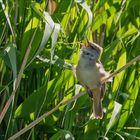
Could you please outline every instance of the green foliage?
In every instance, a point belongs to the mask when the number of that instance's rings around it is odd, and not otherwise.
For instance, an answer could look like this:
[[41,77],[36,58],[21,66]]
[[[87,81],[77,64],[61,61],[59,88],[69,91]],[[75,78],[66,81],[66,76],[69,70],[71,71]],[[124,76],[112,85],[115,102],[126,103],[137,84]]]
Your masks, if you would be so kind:
[[[28,49],[30,49],[29,57],[26,58],[27,62],[23,72],[21,81],[15,96],[0,126],[0,139],[7,139],[36,119],[44,113],[49,111],[58,105],[61,101],[65,101],[83,90],[78,84],[72,70],[72,66],[77,63],[79,56],[80,44],[87,38],[102,46],[104,50],[101,59],[105,69],[112,72],[127,64],[131,60],[140,54],[140,1],[136,0],[114,0],[116,1],[103,0],[99,1],[95,0],[50,0],[46,1],[16,0],[1,0],[0,3],[0,112],[2,112],[6,103],[15,87],[15,81],[20,71],[24,59],[27,53]],[[105,97],[103,101],[103,105],[106,112],[102,120],[94,120],[90,119],[92,108],[92,102],[87,95],[82,96],[75,101],[69,104],[61,106],[56,112],[45,118],[30,131],[23,134],[19,139],[30,139],[37,140],[48,139],[52,140],[67,139],[85,140],[108,139],[118,140],[128,139],[132,140],[136,139],[140,139],[140,115],[139,111],[140,101],[139,91],[140,85],[140,63],[138,62],[115,76],[112,82],[107,84],[107,89]]]

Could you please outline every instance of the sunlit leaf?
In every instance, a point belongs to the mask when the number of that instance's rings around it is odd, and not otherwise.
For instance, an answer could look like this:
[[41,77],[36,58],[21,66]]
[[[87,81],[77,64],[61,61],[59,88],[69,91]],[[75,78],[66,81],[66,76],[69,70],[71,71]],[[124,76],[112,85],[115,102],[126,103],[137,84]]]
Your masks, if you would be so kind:
[[[124,75],[124,71],[122,71],[122,72],[116,75],[114,80],[113,87],[113,91],[116,91],[120,86],[123,80]],[[126,63],[126,53],[124,50],[118,60],[117,67],[116,69],[118,69],[125,65]]]
[[37,55],[39,55],[39,54],[45,46],[45,44],[46,44],[54,29],[55,25],[52,19],[48,13],[46,12],[44,12],[44,17],[46,21],[45,26],[45,27],[42,39],[41,43],[38,49],[34,55],[32,59],[28,65],[34,60]]
[[138,95],[139,89],[139,85],[137,80],[135,80],[135,85],[133,86],[132,84],[131,87],[128,88],[128,92],[130,92],[129,95],[129,96],[128,100],[126,100],[122,108],[122,113],[120,119],[118,123],[118,130],[120,130],[124,125],[127,120],[127,119],[132,112],[132,110],[136,101]]
[[74,140],[74,137],[69,131],[65,130],[60,130],[49,139],[51,140],[60,140],[61,138],[65,138],[66,140],[69,139]]
[[117,121],[117,116],[120,111],[120,110],[122,106],[122,105],[116,102],[115,101],[114,107],[111,118],[107,126],[107,131],[106,129],[105,136],[106,136],[108,132],[116,121]]
[[89,26],[90,26],[92,22],[92,13],[89,6],[87,4],[84,0],[76,0],[76,2],[80,4],[86,11],[88,14],[88,23],[86,28],[87,30]]
[[54,54],[55,46],[57,42],[57,40],[60,30],[60,24],[55,23],[54,27],[55,25],[54,30],[52,34],[52,40],[51,53],[51,62],[53,60]]

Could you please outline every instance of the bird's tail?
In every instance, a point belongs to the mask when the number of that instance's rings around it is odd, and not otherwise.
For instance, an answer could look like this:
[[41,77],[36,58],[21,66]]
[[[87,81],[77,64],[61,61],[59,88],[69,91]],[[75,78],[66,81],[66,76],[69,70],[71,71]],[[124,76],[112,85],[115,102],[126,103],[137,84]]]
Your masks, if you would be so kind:
[[94,100],[93,101],[93,110],[92,117],[96,119],[102,119],[103,117],[103,111],[102,106],[102,102],[100,99],[98,102]]

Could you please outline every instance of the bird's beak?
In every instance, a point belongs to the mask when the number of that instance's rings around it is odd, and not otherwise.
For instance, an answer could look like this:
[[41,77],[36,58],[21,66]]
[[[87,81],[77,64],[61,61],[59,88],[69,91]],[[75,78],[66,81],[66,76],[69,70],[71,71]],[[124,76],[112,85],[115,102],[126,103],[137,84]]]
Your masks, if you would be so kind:
[[89,47],[90,47],[89,41],[87,37],[82,44],[81,46],[82,48]]
[[91,47],[89,41],[88,37],[87,39],[86,37],[85,43],[84,43],[86,47]]

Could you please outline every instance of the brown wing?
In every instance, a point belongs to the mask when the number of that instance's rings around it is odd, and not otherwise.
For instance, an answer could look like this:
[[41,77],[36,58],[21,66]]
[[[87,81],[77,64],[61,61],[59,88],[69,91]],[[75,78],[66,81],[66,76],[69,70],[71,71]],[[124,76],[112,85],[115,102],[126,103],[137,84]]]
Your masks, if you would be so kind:
[[106,91],[106,84],[104,82],[101,86],[101,99],[103,99]]

